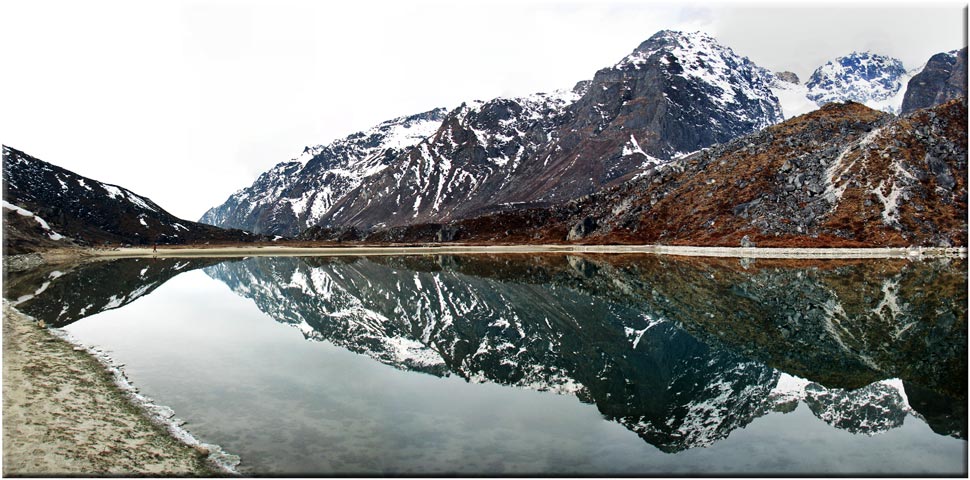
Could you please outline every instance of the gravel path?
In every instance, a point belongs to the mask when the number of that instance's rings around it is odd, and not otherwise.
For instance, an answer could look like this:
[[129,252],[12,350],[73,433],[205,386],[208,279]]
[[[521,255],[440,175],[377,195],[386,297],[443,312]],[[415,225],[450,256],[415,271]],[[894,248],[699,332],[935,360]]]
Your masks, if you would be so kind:
[[201,246],[171,248],[159,248],[156,253],[150,248],[127,248],[112,250],[90,251],[89,255],[102,258],[115,257],[228,257],[255,256],[338,256],[383,255],[474,254],[531,253],[628,253],[744,258],[791,258],[800,259],[859,258],[909,258],[914,259],[930,257],[967,257],[967,248],[895,248],[759,248],[640,245],[495,245],[489,246],[467,245],[299,247],[279,246],[238,246],[207,247]]

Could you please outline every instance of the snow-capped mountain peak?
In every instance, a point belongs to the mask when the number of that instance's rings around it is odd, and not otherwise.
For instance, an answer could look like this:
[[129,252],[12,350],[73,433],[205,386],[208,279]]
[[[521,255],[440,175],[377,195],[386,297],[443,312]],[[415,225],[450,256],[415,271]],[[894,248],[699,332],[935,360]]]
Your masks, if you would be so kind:
[[653,62],[658,62],[673,74],[694,82],[712,87],[707,93],[712,101],[720,107],[743,112],[743,106],[752,101],[759,100],[766,104],[760,117],[752,119],[761,128],[782,121],[781,116],[777,114],[778,103],[764,76],[759,73],[763,70],[747,58],[736,54],[732,49],[721,44],[715,38],[704,32],[684,32],[664,30],[652,36],[614,66],[618,70],[632,69],[637,70]]
[[367,130],[355,133],[326,145],[306,146],[299,156],[288,162],[282,162],[263,174],[251,185],[232,194],[225,203],[206,212],[200,222],[273,234],[295,235],[324,215],[348,192],[359,186],[363,180],[384,170],[392,159],[419,143],[438,129],[447,111],[442,107],[427,112],[387,120]]
[[848,55],[836,58],[816,69],[806,84],[808,91],[806,96],[820,106],[827,103],[845,101],[849,100],[865,104],[869,107],[897,114],[905,89],[905,85],[915,72],[907,72],[900,60],[890,57],[869,52],[853,52]]
[[658,52],[672,53],[681,58],[683,53],[688,51],[706,56],[711,52],[722,50],[733,52],[730,48],[721,46],[716,39],[701,31],[685,32],[670,30],[661,30],[643,42],[630,54],[615,64],[614,68],[631,67],[635,69],[649,62],[651,57]]
[[348,195],[318,223],[319,232],[307,232],[306,239],[352,230],[363,231],[424,223],[440,223],[518,206],[554,203],[577,198],[682,154],[732,139],[740,133],[753,131],[782,120],[780,106],[754,64],[704,34],[663,31],[645,41],[621,62],[597,71],[591,80],[578,82],[572,90],[533,94],[525,97],[468,102],[448,114],[439,130]]

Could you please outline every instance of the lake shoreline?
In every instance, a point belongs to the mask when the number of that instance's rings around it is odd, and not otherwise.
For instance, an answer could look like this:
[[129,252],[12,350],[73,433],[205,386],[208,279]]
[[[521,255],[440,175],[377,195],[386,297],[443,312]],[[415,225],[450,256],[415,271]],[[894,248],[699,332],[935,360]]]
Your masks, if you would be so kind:
[[123,373],[107,356],[71,342],[67,335],[51,331],[3,300],[3,440],[3,476],[74,476],[78,475],[211,477],[233,475],[232,465],[219,462],[226,455],[216,446],[201,443],[169,419],[168,410],[140,395],[126,380]]
[[164,246],[155,251],[150,247],[129,247],[110,250],[85,249],[86,255],[101,258],[162,257],[237,257],[260,256],[388,256],[417,255],[554,253],[565,254],[644,254],[701,257],[798,259],[932,258],[947,257],[966,258],[967,252],[966,247],[895,247],[873,248],[767,248],[745,247],[710,247],[647,245],[443,245],[327,246],[243,245],[221,246],[188,245],[175,247]]
[[[962,288],[952,288],[953,281],[940,281],[952,277],[951,271],[959,266],[965,273],[966,260],[937,259],[911,262],[909,259],[840,260],[758,260],[758,261],[663,256],[646,254],[571,254],[562,252],[544,253],[468,254],[467,256],[412,256],[398,259],[390,257],[285,257],[260,256],[259,259],[184,257],[154,259],[149,256],[128,258],[87,255],[77,264],[77,272],[60,265],[49,265],[35,273],[27,271],[18,283],[16,277],[9,284],[11,310],[21,309],[37,316],[23,318],[21,323],[49,336],[66,341],[73,355],[88,355],[103,363],[99,374],[111,378],[128,401],[137,391],[118,380],[119,366],[115,361],[129,362],[131,374],[142,388],[153,387],[151,375],[143,377],[141,366],[136,372],[135,365],[145,365],[144,360],[153,361],[156,366],[159,355],[131,356],[131,352],[146,352],[156,345],[175,345],[174,351],[211,352],[216,350],[190,338],[211,339],[213,345],[239,345],[237,352],[260,352],[251,365],[237,359],[222,363],[208,361],[214,358],[193,353],[185,362],[172,362],[168,372],[183,385],[184,372],[192,372],[191,377],[199,382],[195,389],[175,390],[189,401],[180,403],[179,414],[205,424],[212,441],[231,443],[250,465],[244,466],[244,475],[272,475],[280,472],[289,472],[292,465],[301,465],[306,452],[327,452],[321,463],[313,464],[313,472],[333,472],[325,469],[338,463],[330,458],[360,459],[358,444],[334,442],[339,432],[334,424],[351,416],[339,411],[329,417],[317,414],[319,409],[335,403],[329,394],[299,395],[295,404],[290,394],[264,397],[246,394],[253,400],[249,404],[221,401],[237,391],[239,380],[276,378],[274,372],[301,372],[293,378],[298,392],[325,392],[322,386],[333,385],[333,377],[348,378],[347,387],[359,384],[363,375],[347,375],[341,361],[324,361],[327,357],[299,357],[285,363],[273,355],[264,355],[267,350],[252,345],[280,345],[287,355],[297,350],[286,347],[299,345],[315,351],[320,349],[307,341],[334,342],[327,332],[345,332],[338,324],[322,324],[313,318],[327,318],[329,312],[339,311],[345,304],[360,304],[367,317],[350,317],[351,318],[383,318],[380,332],[390,333],[381,335],[395,341],[382,343],[386,348],[355,351],[351,345],[367,345],[366,341],[374,337],[363,334],[362,339],[332,344],[349,357],[362,359],[363,363],[385,371],[387,367],[401,365],[400,371],[425,372],[423,365],[437,363],[420,361],[427,358],[421,351],[410,349],[403,357],[389,357],[381,352],[397,352],[398,345],[414,345],[417,340],[401,343],[409,338],[396,332],[425,331],[414,327],[424,318],[445,318],[445,312],[465,311],[459,307],[470,304],[465,299],[483,299],[479,310],[468,310],[469,325],[492,324],[489,319],[516,318],[516,325],[506,325],[500,332],[461,336],[460,333],[440,336],[425,345],[457,344],[456,339],[471,345],[503,345],[501,350],[520,351],[513,359],[522,359],[523,371],[542,371],[551,373],[519,384],[517,379],[509,376],[499,362],[499,369],[489,370],[489,377],[481,367],[469,368],[464,376],[470,379],[487,380],[503,386],[521,386],[529,390],[546,384],[549,390],[566,394],[572,402],[573,389],[556,390],[559,385],[579,385],[600,370],[598,367],[583,373],[571,365],[584,365],[593,356],[581,348],[562,348],[561,345],[575,346],[575,343],[556,343],[556,339],[608,338],[613,349],[610,358],[622,358],[640,345],[639,353],[667,357],[667,352],[685,352],[693,359],[694,348],[677,342],[671,347],[651,346],[652,350],[644,351],[645,345],[655,345],[668,339],[667,331],[657,327],[654,318],[669,318],[676,322],[680,315],[698,315],[691,333],[705,339],[714,338],[727,343],[728,355],[720,359],[734,358],[732,352],[767,352],[751,362],[762,362],[768,368],[794,367],[793,374],[816,370],[815,352],[793,360],[785,352],[803,350],[802,345],[814,346],[807,350],[832,353],[831,358],[842,359],[840,352],[849,352],[849,358],[876,358],[880,365],[887,365],[880,359],[890,358],[888,364],[894,365],[892,358],[868,354],[867,346],[880,343],[871,339],[884,339],[882,332],[894,333],[892,327],[908,326],[902,333],[909,332],[900,342],[908,342],[926,335],[918,328],[930,329],[935,324],[931,322],[914,323],[899,316],[899,312],[942,311],[911,302],[912,293],[933,290],[938,305],[966,303],[950,301],[960,290],[965,290],[965,279]],[[207,308],[197,316],[182,311],[173,315],[164,305],[188,305],[192,299],[199,299],[207,304],[221,304],[230,297],[235,302],[242,302],[252,311],[255,325],[267,324],[267,330],[284,330],[283,335],[294,342],[293,344],[265,343],[268,338],[263,330],[254,330],[250,338],[259,339],[256,344],[239,343],[237,338],[211,333],[237,331],[242,316],[234,314],[240,310],[229,308],[215,314]],[[37,325],[38,319],[45,319],[48,324],[61,327],[58,303],[69,307],[67,320],[72,322],[83,318],[86,308],[79,312],[74,306],[95,305],[99,311],[123,306],[144,296],[157,295],[152,301],[161,302],[140,311],[114,312],[116,323],[99,326],[102,332],[115,332],[106,337],[92,336],[87,327],[43,329]],[[856,312],[860,310],[854,306],[863,305],[888,323],[857,322],[867,327],[851,328],[856,322],[842,322],[839,330],[857,334],[847,349],[836,332],[830,339],[825,329],[826,322],[816,320],[826,318],[822,311]],[[830,387],[849,387],[857,389],[869,381],[855,383],[857,379],[875,376],[861,364],[852,361],[833,361],[837,369],[819,371],[818,377],[802,374],[804,378],[842,382],[847,377],[848,383],[836,383]],[[623,388],[621,378],[635,378],[638,384],[653,385],[651,373],[656,369],[648,362],[620,372],[625,374],[615,377],[618,388]],[[169,289],[184,294],[167,297],[163,292],[153,293],[140,287],[164,283],[192,270],[199,274],[185,275],[182,280],[200,280],[195,284],[183,283]],[[319,375],[315,388],[308,387],[302,372],[305,365],[335,365],[337,375]],[[223,425],[231,425],[236,430],[211,430],[205,414],[213,405],[220,410],[234,404],[235,414],[219,416]],[[747,392],[756,386],[762,393],[770,391],[774,377],[759,374],[737,384],[745,386],[731,391]],[[532,357],[521,355],[524,348],[506,349],[505,344],[495,340],[510,336],[522,339],[524,346],[536,346]],[[785,320],[785,311],[804,312],[803,330],[785,330],[789,335],[781,333],[783,328],[793,324]],[[265,290],[249,289],[273,281],[285,290],[276,290],[275,286],[265,291],[286,292],[271,296],[282,302],[261,303],[268,297],[250,293]],[[405,313],[407,305],[425,304],[414,299],[432,298],[440,308],[422,311],[412,316]],[[717,391],[684,389],[689,402],[681,405],[704,405],[708,398],[701,393]],[[548,357],[544,352],[573,352],[574,359],[567,364],[546,363]],[[717,364],[716,375],[702,377],[711,380],[711,385],[721,385],[722,373],[726,375],[735,370],[726,361]],[[266,408],[265,412],[295,412],[292,417],[282,415],[259,426],[253,419],[270,417],[251,413],[259,411],[256,406]],[[259,434],[285,428],[301,431],[300,435],[284,435],[283,440],[292,443],[288,447],[282,441]],[[140,335],[118,334],[125,324],[132,332],[150,332],[142,337],[148,342],[129,349],[128,341]],[[99,287],[78,301],[66,301],[75,297],[64,293],[79,291],[85,283]],[[599,390],[596,405],[609,405],[610,397],[616,398],[619,390]],[[549,343],[535,343],[525,335],[514,335],[520,326],[524,331],[548,332],[533,338],[548,339]],[[151,333],[148,320],[153,318],[165,331],[175,332],[168,338]],[[673,445],[677,437],[651,437],[650,446]],[[385,425],[397,417],[372,416],[367,425]],[[207,397],[212,403],[194,412],[193,409],[202,406],[198,392],[220,392]],[[19,457],[32,461],[40,450],[34,445]],[[760,413],[741,424],[727,424],[727,429],[746,428],[747,423],[763,416]],[[263,460],[284,453],[293,456],[272,464]],[[45,290],[49,301],[30,304],[30,293],[40,298]],[[112,360],[95,347],[118,351],[117,360]],[[603,320],[614,313],[598,313],[624,310],[623,317],[616,320]],[[36,342],[36,349],[54,349],[50,340]],[[223,323],[202,327],[202,319],[223,319]],[[670,425],[658,421],[684,417],[659,417],[646,425]],[[59,402],[74,407],[73,395],[58,398]],[[263,321],[268,312],[277,313],[271,317],[286,327]],[[632,410],[626,418],[645,418],[642,410]],[[352,397],[366,399],[373,390],[363,389]],[[895,342],[883,346],[877,352],[897,351]],[[645,446],[635,437],[622,433],[634,440],[628,444],[631,448]],[[475,330],[460,323],[454,328],[455,333]],[[285,445],[267,457],[267,445]],[[637,454],[627,457],[630,466],[642,462]],[[618,420],[610,428],[624,427],[636,433],[629,425]],[[595,425],[601,425],[602,419],[598,412],[591,411]],[[544,312],[564,312],[550,322]],[[351,410],[363,411],[355,401],[345,402]],[[689,460],[670,460],[670,465],[690,465]],[[776,317],[757,313],[768,310],[782,312]],[[556,371],[576,371],[578,373],[563,378]],[[262,374],[249,368],[257,365],[267,365]],[[815,422],[802,405],[801,411],[805,419]],[[371,432],[378,435],[368,438],[385,438],[378,427]],[[761,420],[757,427],[770,426],[773,420]],[[407,438],[426,438],[427,435],[408,433]],[[225,365],[241,366],[237,371],[226,371]],[[273,392],[290,392],[290,388],[272,388]],[[330,283],[324,279],[345,279],[343,283]],[[320,304],[318,300],[334,298],[331,304]],[[65,368],[78,369],[79,363],[68,363]],[[315,429],[299,430],[306,424],[316,425]],[[414,404],[433,405],[433,401],[416,401]],[[900,386],[899,395],[906,399],[905,387]],[[412,374],[420,379],[430,379],[426,374]],[[880,334],[870,337],[863,333],[869,330]],[[45,281],[62,282],[47,288]],[[781,411],[758,407],[758,412]],[[68,428],[57,435],[75,434]],[[590,319],[574,323],[562,319]],[[38,442],[34,440],[22,440],[15,436],[15,442]],[[641,399],[643,394],[630,394],[632,399]],[[581,305],[574,314],[569,305]],[[146,416],[145,405],[135,403]],[[376,408],[367,411],[383,411],[379,401]],[[199,288],[200,285],[212,286],[212,291]],[[893,313],[893,307],[883,308],[886,304],[901,308]],[[967,318],[956,311],[956,320]],[[209,379],[199,375],[216,372]],[[19,358],[31,360],[31,355],[19,355]],[[253,310],[250,301],[255,302],[259,311]],[[84,275],[79,271],[91,268],[90,273]],[[560,424],[553,417],[547,424]],[[450,395],[432,395],[447,400]],[[228,359],[223,351],[215,356]],[[844,432],[831,431],[832,434],[845,436]],[[834,425],[839,431],[850,427]],[[350,456],[340,457],[340,452],[349,452]],[[686,319],[678,325],[692,325]],[[899,371],[899,368],[887,367],[887,371]],[[209,285],[210,279],[223,284]],[[457,450],[475,451],[467,446]],[[472,474],[482,474],[486,470],[472,471]],[[333,290],[331,286],[338,284],[341,290]],[[196,348],[182,348],[183,345],[194,345]],[[640,405],[639,401],[631,401],[630,405]],[[722,412],[730,412],[729,403]],[[517,305],[506,310],[503,305]],[[169,427],[163,423],[162,434]],[[869,270],[865,264],[877,265]],[[266,399],[276,398],[279,404]],[[322,399],[319,404],[309,400]],[[53,452],[61,455],[63,448]],[[900,438],[901,430],[893,433]],[[706,359],[698,364],[710,364]],[[348,391],[339,387],[333,391]],[[468,391],[478,399],[478,393]],[[178,420],[168,420],[178,426]],[[398,470],[383,470],[384,474]],[[311,318],[307,324],[298,323]],[[212,389],[214,384],[224,388]],[[927,355],[918,355],[919,358],[929,358]],[[330,450],[331,444],[340,447]],[[614,305],[623,307],[613,311]],[[435,448],[427,451],[435,455]],[[541,302],[531,303],[537,297]],[[174,392],[168,388],[159,391]],[[682,423],[694,429],[691,423]],[[578,432],[590,430],[582,427]],[[797,272],[786,269],[799,268]],[[305,439],[315,439],[316,444]],[[387,363],[383,366],[372,362]],[[315,358],[317,361],[307,361],[309,358]],[[67,375],[76,375],[72,370]]]

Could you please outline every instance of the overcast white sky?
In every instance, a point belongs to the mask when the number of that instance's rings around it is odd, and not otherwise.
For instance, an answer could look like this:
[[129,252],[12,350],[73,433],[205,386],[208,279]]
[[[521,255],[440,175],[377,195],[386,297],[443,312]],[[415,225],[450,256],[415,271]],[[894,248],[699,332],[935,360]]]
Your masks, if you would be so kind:
[[306,0],[262,1],[1,0],[0,5],[0,142],[99,181],[117,184],[151,198],[175,215],[192,221],[277,163],[297,156],[304,146],[325,143],[394,117],[472,100],[567,88],[616,62],[659,29],[704,30],[765,68],[795,71],[804,81],[816,67],[830,59],[854,51],[868,50],[901,58],[907,68],[918,67],[935,53],[965,46],[964,3],[855,3],[849,8],[817,1],[808,4],[668,3],[641,1],[310,1]]

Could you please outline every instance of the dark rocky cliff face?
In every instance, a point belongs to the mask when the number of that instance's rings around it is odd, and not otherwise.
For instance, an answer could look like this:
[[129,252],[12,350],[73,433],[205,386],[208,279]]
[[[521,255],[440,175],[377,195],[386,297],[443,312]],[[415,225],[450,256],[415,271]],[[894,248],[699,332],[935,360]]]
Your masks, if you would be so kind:
[[796,85],[800,85],[800,80],[798,76],[794,73],[789,71],[784,71],[775,73],[775,77],[780,80],[786,82]]
[[901,110],[903,114],[911,112],[921,108],[931,107],[967,95],[967,47],[955,52],[939,53],[931,57],[923,70],[912,78],[908,83]]
[[[40,218],[47,227],[47,232],[35,246],[52,246],[50,242],[65,239],[81,245],[94,245],[106,242],[146,245],[155,242],[171,244],[214,241],[251,241],[257,238],[247,232],[227,230],[180,219],[170,214],[149,199],[138,195],[126,189],[87,178],[33,157],[13,148],[3,146],[3,194],[5,211],[18,207]],[[30,241],[25,240],[22,247],[29,249]]]

